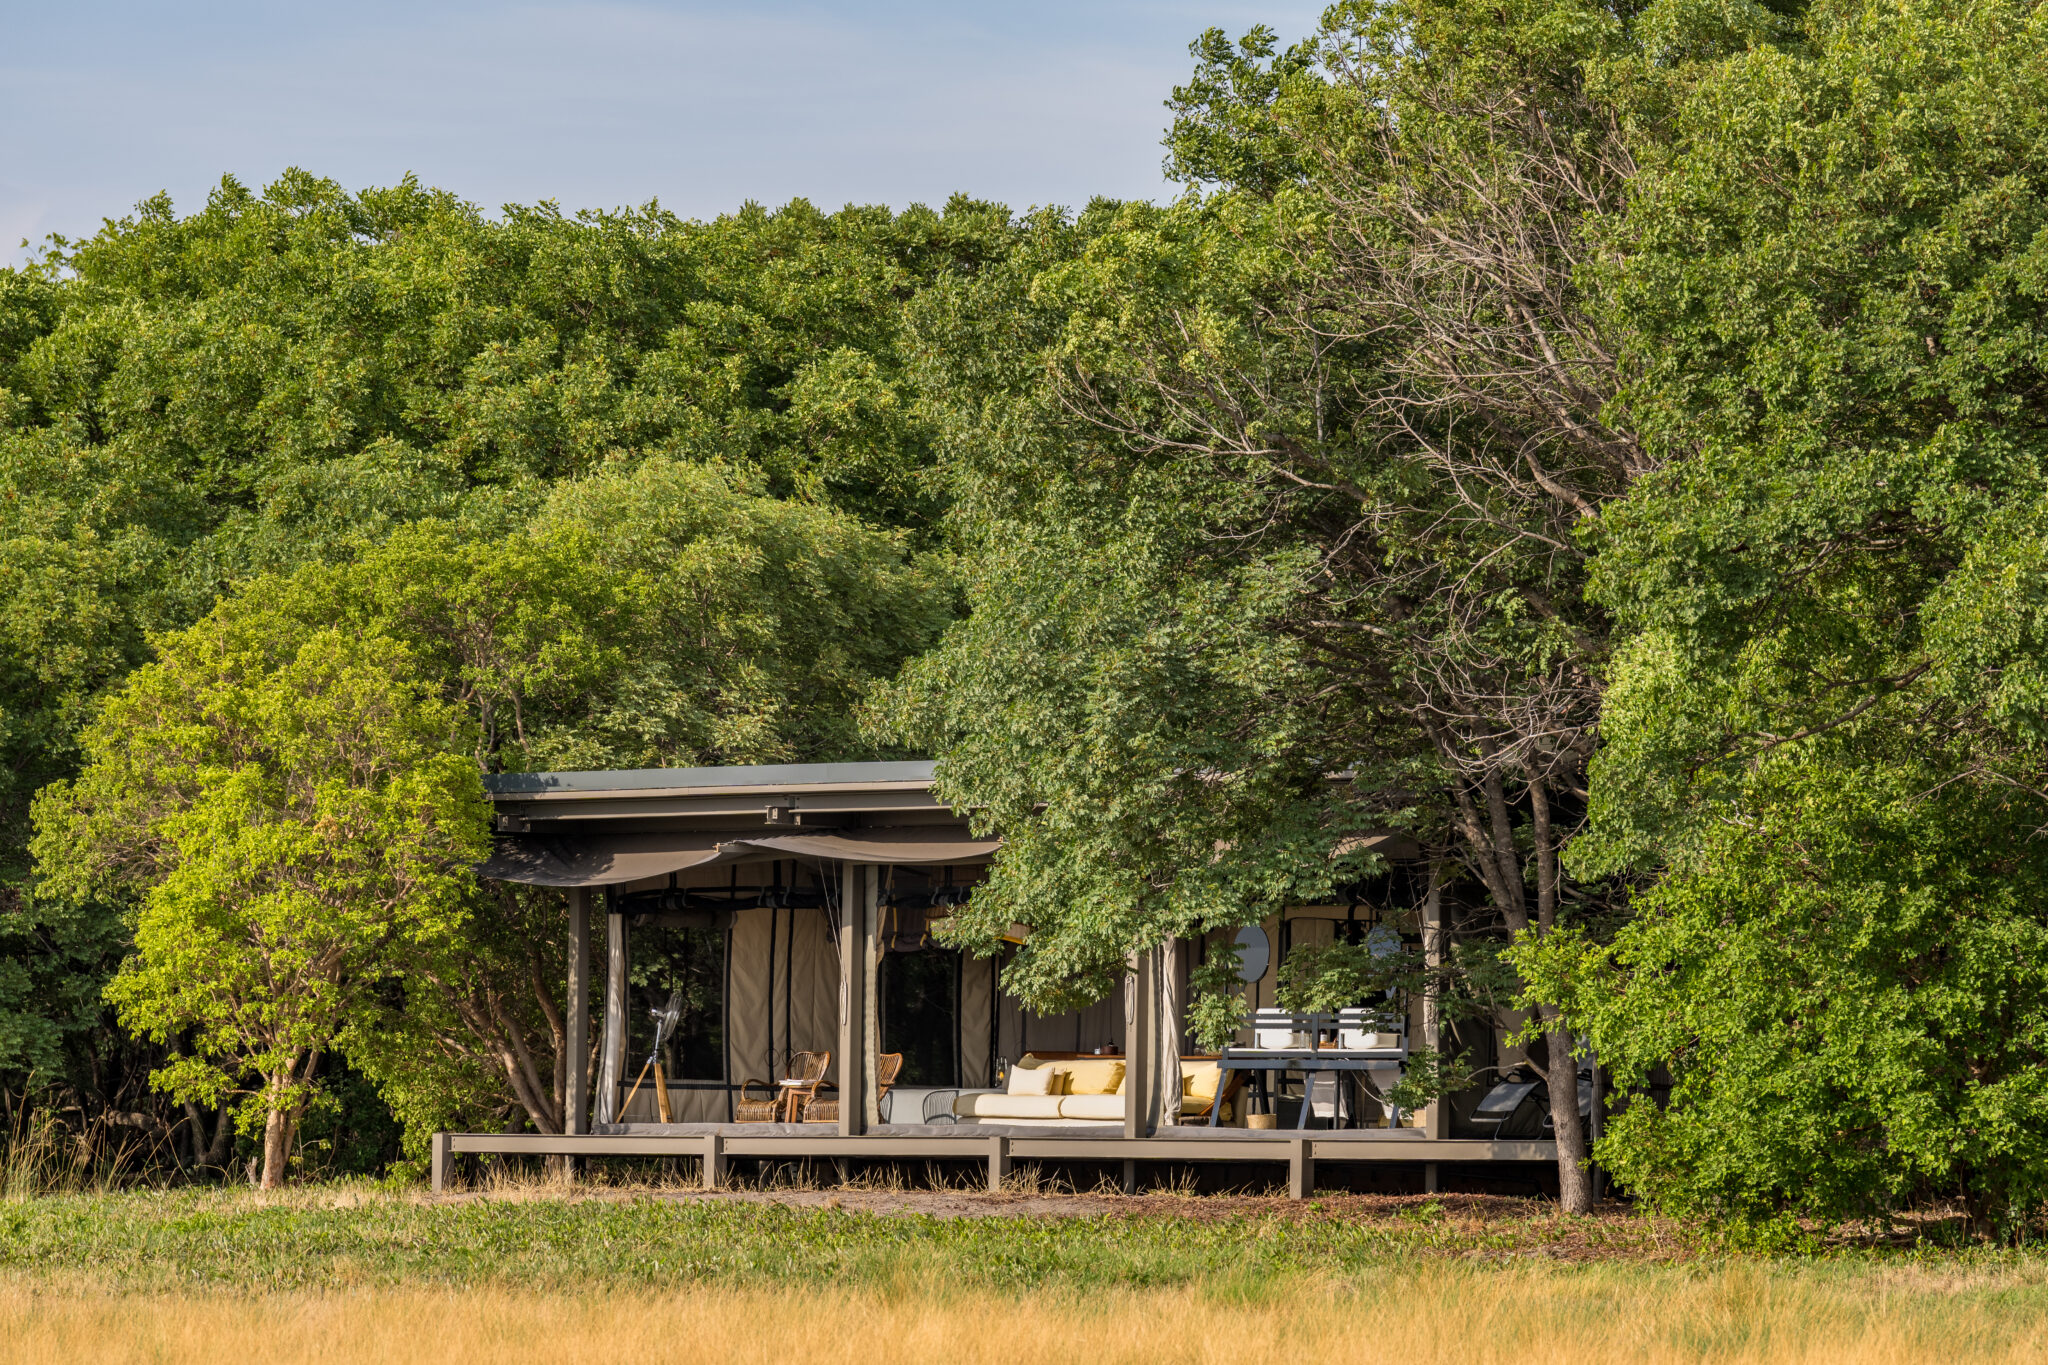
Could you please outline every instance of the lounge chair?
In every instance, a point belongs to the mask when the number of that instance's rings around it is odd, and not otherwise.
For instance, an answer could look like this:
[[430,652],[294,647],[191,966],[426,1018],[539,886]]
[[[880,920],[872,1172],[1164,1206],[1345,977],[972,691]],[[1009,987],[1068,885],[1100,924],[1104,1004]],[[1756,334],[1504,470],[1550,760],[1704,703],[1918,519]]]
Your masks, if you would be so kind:
[[[817,1093],[813,1091],[803,1104],[801,1121],[805,1123],[836,1123],[840,1115],[838,1093]],[[878,1054],[876,1079],[878,1100],[887,1093],[897,1078],[903,1064],[903,1053],[888,1054]]]
[[758,1079],[744,1080],[734,1111],[734,1121],[743,1123],[785,1122],[796,1107],[812,1098],[829,1070],[830,1051],[793,1053],[786,1067],[784,1079],[798,1084],[778,1086]]

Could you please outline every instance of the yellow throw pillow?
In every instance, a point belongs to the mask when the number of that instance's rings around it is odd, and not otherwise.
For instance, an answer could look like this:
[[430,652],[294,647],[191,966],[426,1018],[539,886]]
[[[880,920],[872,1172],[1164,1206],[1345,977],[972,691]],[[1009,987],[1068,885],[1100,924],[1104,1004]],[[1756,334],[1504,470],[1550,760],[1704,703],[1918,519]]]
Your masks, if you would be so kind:
[[1102,1058],[1064,1060],[1058,1064],[1067,1077],[1065,1093],[1072,1095],[1106,1095],[1116,1093],[1125,1073],[1125,1063],[1122,1059]]
[[1222,1070],[1213,1063],[1203,1063],[1191,1064],[1183,1063],[1183,1094],[1187,1097],[1207,1101],[1214,1100],[1220,1086]]
[[1014,1096],[1046,1096],[1059,1094],[1057,1073],[1048,1068],[1039,1067],[1029,1068],[1019,1065],[1009,1072],[1007,1094]]

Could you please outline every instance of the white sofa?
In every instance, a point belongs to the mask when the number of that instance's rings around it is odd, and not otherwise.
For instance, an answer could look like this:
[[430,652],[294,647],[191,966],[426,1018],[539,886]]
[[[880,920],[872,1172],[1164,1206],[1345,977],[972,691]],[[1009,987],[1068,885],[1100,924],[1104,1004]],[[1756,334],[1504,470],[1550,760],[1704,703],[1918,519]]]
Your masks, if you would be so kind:
[[1020,1125],[1114,1124],[1123,1122],[1125,1061],[1119,1057],[1026,1054],[1016,1065],[1015,1074],[1053,1073],[1046,1083],[1047,1093],[964,1093],[955,1102],[954,1111],[957,1122]]
[[[1000,1092],[964,1092],[955,1099],[953,1109],[957,1123],[1038,1126],[1123,1123],[1126,1103],[1122,1058],[1082,1057],[1042,1057],[1028,1055],[1017,1064],[1020,1071],[1047,1068],[1070,1073],[1058,1090],[1070,1087],[1094,1093],[1013,1094]],[[1183,1059],[1184,1090],[1191,1079],[1202,1073],[1209,1095],[1214,1095],[1219,1077],[1213,1059]],[[1206,1121],[1209,1099],[1190,1095],[1187,1113]],[[1231,1105],[1226,1097],[1222,1118],[1231,1118]],[[1112,1092],[1102,1093],[1102,1086],[1114,1084]]]
[[970,1093],[959,1096],[954,1105],[955,1118],[962,1123],[996,1123],[1010,1125],[1042,1125],[1084,1123],[1122,1123],[1126,1098],[1121,1094],[1099,1095],[1010,1095],[1002,1093]]

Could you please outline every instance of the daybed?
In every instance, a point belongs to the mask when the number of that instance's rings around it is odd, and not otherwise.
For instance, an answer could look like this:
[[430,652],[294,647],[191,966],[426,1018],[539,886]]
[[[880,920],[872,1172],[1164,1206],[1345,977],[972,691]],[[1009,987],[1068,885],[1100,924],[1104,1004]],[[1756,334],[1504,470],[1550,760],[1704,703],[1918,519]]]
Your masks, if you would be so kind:
[[[1125,1115],[1125,1059],[1079,1054],[1027,1054],[1013,1067],[1006,1092],[972,1092],[960,1094],[953,1105],[958,1122],[1015,1125],[1121,1124]],[[1213,1057],[1182,1058],[1182,1120],[1206,1119],[1223,1077]],[[1228,1120],[1237,1080],[1234,1076],[1222,1096],[1221,1118]]]

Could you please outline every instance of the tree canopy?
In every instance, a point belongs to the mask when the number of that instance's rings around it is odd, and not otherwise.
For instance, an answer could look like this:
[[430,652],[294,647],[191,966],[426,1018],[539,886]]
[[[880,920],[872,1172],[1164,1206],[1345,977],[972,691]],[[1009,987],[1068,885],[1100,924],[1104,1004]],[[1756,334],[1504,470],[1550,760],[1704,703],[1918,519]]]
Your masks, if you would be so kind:
[[[943,211],[751,207],[711,223],[684,222],[658,208],[570,216],[546,205],[493,215],[413,182],[355,193],[295,171],[258,194],[226,180],[199,213],[181,216],[160,196],[83,241],[54,240],[32,265],[0,276],[0,867],[8,897],[0,936],[0,1069],[75,1086],[86,1108],[146,1109],[138,1081],[163,1060],[104,1016],[98,992],[131,942],[123,891],[80,899],[57,867],[32,881],[26,858],[33,793],[80,771],[84,726],[144,663],[227,600],[311,632],[335,628],[397,642],[433,698],[467,719],[462,754],[482,770],[847,758],[876,752],[851,717],[856,696],[951,617],[928,423],[918,415],[898,341],[903,304],[932,279],[1002,258],[1014,234],[1004,210],[958,199]],[[560,949],[559,937],[529,919],[523,942]],[[505,1096],[499,1081],[435,1093]],[[512,1031],[548,1032],[538,1013]]]
[[[1398,984],[1518,1034],[1546,1075],[1567,1207],[1588,1207],[1595,1159],[1643,1198],[1770,1232],[1960,1197],[1985,1229],[2022,1236],[2048,1208],[2048,916],[2039,851],[2048,820],[2048,478],[2042,321],[2048,288],[2048,20],[2028,0],[1737,0],[1345,0],[1309,35],[1201,34],[1164,143],[1177,199],[1024,213],[958,198],[939,211],[790,206],[691,224],[660,210],[480,209],[412,182],[354,193],[296,171],[258,194],[230,181],[186,217],[161,198],[0,278],[0,988],[0,1071],[43,1067],[108,1104],[152,1071],[197,1105],[247,1086],[289,1141],[313,1054],[345,1056],[417,1133],[457,1116],[562,1123],[561,904],[448,873],[475,827],[455,788],[489,771],[933,755],[942,794],[1006,840],[991,876],[942,932],[979,953],[1029,924],[1004,983],[1040,1010],[1100,999],[1139,954],[1385,873],[1372,834],[1413,840],[1419,887],[1453,939],[1442,959],[1344,944],[1285,966],[1288,999],[1331,1003]],[[340,814],[411,829],[307,882],[294,831]],[[244,1030],[249,980],[318,958],[329,975],[273,1037]],[[314,675],[383,728],[374,776],[339,742],[312,748]],[[1198,977],[1191,1019],[1217,1039],[1241,1020],[1226,946]],[[1579,1069],[1599,1062],[1620,1098],[1593,1148],[1578,1121]],[[446,876],[402,925],[378,888]],[[244,662],[201,687],[202,662],[232,648]]]

